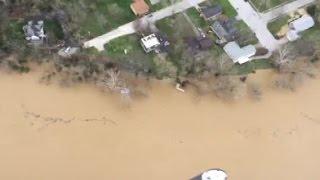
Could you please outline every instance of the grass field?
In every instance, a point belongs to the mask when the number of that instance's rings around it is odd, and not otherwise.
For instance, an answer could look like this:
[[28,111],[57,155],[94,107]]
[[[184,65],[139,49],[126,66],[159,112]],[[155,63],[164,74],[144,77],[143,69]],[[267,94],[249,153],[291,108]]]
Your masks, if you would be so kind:
[[249,44],[253,44],[253,45],[258,43],[259,42],[255,35],[247,25],[247,24],[244,23],[244,21],[237,21],[235,25],[240,34],[240,36],[238,40],[238,42],[240,46],[244,46]]
[[262,59],[258,60],[255,60],[241,65],[239,64],[235,64],[232,68],[228,74],[233,75],[244,75],[248,74],[253,73],[257,70],[262,69],[269,69],[273,68],[273,66],[270,60],[266,59]]
[[186,13],[192,21],[196,26],[201,28],[204,29],[208,29],[209,27],[209,23],[204,20],[204,18],[200,16],[200,14],[196,8],[191,8],[187,10]]
[[290,19],[290,16],[283,16],[278,19],[274,21],[269,23],[268,26],[268,28],[273,35],[274,35],[281,30],[281,29],[284,25],[288,24],[288,20]]
[[218,4],[222,6],[223,8],[223,13],[229,17],[235,17],[237,14],[236,10],[232,7],[228,0],[211,0],[209,1],[213,4]]
[[265,11],[271,8],[275,7],[284,3],[286,3],[291,1],[293,0],[250,0],[253,5],[261,12]]
[[[118,38],[112,41],[105,46],[105,51],[100,54],[109,57],[114,60],[119,64],[120,64],[127,69],[131,69],[137,71],[154,71],[153,59],[155,55],[154,53],[148,53],[148,54],[144,52],[140,44],[140,37],[134,34]],[[127,52],[127,54],[125,54],[125,49]]]
[[110,30],[135,19],[136,17],[132,12],[130,8],[130,4],[132,3],[132,0],[94,0],[96,1],[88,0],[64,0],[60,2],[61,6],[65,8],[70,15],[73,21],[75,28],[80,26],[80,30],[76,29],[74,30],[79,32],[81,36],[84,36],[84,38],[88,38],[100,35]]

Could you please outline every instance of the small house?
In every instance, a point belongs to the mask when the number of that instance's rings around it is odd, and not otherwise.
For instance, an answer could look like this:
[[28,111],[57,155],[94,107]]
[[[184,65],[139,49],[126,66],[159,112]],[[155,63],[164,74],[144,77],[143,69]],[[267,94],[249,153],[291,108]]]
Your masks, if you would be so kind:
[[289,30],[286,35],[288,40],[290,41],[294,41],[300,38],[300,37],[299,33],[304,31],[314,26],[315,25],[315,21],[314,20],[311,16],[307,15],[303,15],[303,16],[295,20],[290,22],[289,25]]
[[30,21],[26,24],[28,25],[23,26],[23,30],[25,35],[26,40],[27,40],[32,43],[39,43],[43,42],[43,41],[46,37],[44,30],[44,22],[40,20],[41,21]]
[[79,47],[75,47],[67,46],[69,47],[65,47],[61,49],[58,51],[58,55],[59,55],[63,57],[68,58],[77,53],[80,49]]
[[141,39],[141,44],[146,53],[148,53],[154,50],[160,46],[161,45],[159,40],[158,39],[155,34],[151,34],[151,35],[146,36]]
[[231,58],[234,63],[237,63],[242,64],[251,61],[251,59],[250,58],[256,54],[256,49],[253,45],[249,45],[241,48],[235,41],[234,41],[226,44],[223,48],[227,55]]
[[166,51],[166,49],[170,44],[167,39],[159,34],[150,34],[150,35],[143,37],[140,41],[141,45],[146,53],[148,53],[152,51],[154,51],[158,53],[161,51]]
[[149,5],[143,0],[134,0],[134,1],[130,6],[131,9],[136,16],[142,16],[148,13],[150,9]]
[[238,35],[238,31],[235,27],[233,21],[227,18],[220,18],[214,22],[210,27],[212,31],[216,34],[219,39],[219,44],[220,44],[235,40]]
[[204,19],[208,21],[208,20],[212,20],[212,21],[217,19],[222,13],[223,12],[223,8],[219,5],[217,5],[215,6],[209,7],[207,6],[200,9],[201,15]]

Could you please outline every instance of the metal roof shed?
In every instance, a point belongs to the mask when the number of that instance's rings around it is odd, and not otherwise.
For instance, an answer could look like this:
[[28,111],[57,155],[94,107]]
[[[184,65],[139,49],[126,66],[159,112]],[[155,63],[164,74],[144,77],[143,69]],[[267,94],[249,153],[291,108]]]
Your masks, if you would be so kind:
[[315,22],[312,17],[308,15],[305,15],[300,18],[289,23],[289,27],[292,29],[293,29],[298,32],[301,32],[306,30],[314,26],[315,24]]

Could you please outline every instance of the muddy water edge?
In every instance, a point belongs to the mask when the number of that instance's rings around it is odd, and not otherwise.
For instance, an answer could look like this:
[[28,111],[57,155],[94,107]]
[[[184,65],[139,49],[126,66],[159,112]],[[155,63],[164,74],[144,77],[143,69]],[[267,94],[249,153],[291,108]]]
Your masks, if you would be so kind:
[[310,80],[295,92],[273,90],[268,84],[273,72],[262,71],[250,76],[248,80],[264,84],[263,99],[258,102],[244,98],[234,103],[227,103],[209,96],[197,98],[191,93],[180,93],[163,82],[152,82],[149,98],[133,102],[130,109],[122,109],[117,98],[103,93],[92,87],[83,85],[70,88],[63,88],[53,85],[47,86],[39,83],[39,73],[31,73],[24,75],[0,74],[0,179],[13,180],[39,179],[52,180],[73,180],[130,179],[177,180],[188,179],[209,168],[221,168],[227,171],[231,180],[267,180],[274,179],[307,180],[320,179],[320,154],[320,118],[319,103],[320,79]]

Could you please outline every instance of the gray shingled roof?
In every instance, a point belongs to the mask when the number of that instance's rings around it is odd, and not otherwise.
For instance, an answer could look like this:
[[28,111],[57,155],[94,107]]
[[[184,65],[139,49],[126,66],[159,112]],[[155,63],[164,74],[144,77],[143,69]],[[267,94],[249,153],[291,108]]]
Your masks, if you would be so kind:
[[204,17],[207,18],[207,19],[221,14],[223,9],[222,8],[220,5],[215,5],[217,6],[209,7],[205,7],[201,9],[201,11]]

